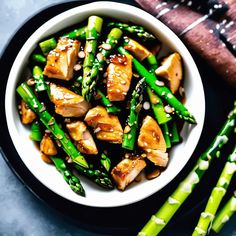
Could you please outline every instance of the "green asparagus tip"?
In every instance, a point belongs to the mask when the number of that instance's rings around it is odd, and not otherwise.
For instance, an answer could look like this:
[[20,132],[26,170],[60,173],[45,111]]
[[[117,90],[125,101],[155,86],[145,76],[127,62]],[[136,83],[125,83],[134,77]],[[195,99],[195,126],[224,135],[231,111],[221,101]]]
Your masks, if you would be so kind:
[[89,167],[84,157],[82,156],[83,155],[79,156],[73,159],[73,162],[85,168],[88,168]]

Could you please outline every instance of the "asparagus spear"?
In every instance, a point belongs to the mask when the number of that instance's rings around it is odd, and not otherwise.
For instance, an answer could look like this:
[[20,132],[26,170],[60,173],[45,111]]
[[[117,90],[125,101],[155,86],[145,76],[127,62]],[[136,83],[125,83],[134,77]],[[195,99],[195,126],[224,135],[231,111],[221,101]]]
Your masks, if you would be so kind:
[[132,94],[132,97],[130,103],[130,113],[128,117],[126,126],[124,132],[122,147],[126,149],[133,150],[134,148],[135,143],[137,134],[138,124],[138,118],[139,112],[141,108],[141,104],[143,99],[143,94],[142,96],[143,91],[145,88],[145,80],[143,77],[137,84]]
[[48,87],[44,80],[44,77],[42,69],[38,66],[34,66],[33,69],[32,73],[35,81],[35,90],[38,92],[44,91],[48,89]]
[[213,222],[212,229],[217,233],[219,233],[227,221],[229,221],[232,216],[236,211],[236,191],[234,191],[234,193],[232,197],[231,197],[220,211],[216,216]]
[[[188,122],[193,124],[197,124],[195,119],[186,108],[173,94],[167,87],[163,86],[158,86],[157,83],[158,81],[154,75],[148,72],[148,71],[137,59],[133,58],[133,65],[134,67],[140,75],[140,76],[145,78],[146,82],[154,91],[154,92],[162,98],[174,108],[177,115],[182,119],[183,119]],[[121,55],[129,54],[123,47],[119,47],[118,50]]]
[[113,28],[108,35],[105,44],[102,44],[102,50],[98,53],[93,65],[90,74],[86,77],[86,80],[83,80],[82,93],[83,96],[88,100],[90,100],[99,75],[99,71],[103,69],[107,58],[110,54],[111,52],[117,44],[120,38],[121,38],[122,32],[121,30],[117,28]]
[[174,122],[171,122],[170,127],[169,131],[170,129],[171,139],[171,143],[174,144],[179,143],[181,139],[179,133],[176,123],[177,122],[172,121]]
[[57,157],[50,157],[50,158],[54,163],[57,169],[63,176],[65,180],[69,185],[72,190],[76,193],[80,194],[81,196],[85,196],[85,192],[81,184],[79,179],[74,175],[72,173],[68,168],[65,163],[61,158]]
[[145,30],[144,27],[136,25],[130,25],[123,23],[114,22],[110,22],[109,24],[108,22],[108,27],[116,27],[122,29],[120,30],[126,31],[130,33],[133,33],[142,39],[146,41],[147,40],[154,40],[156,39],[155,36]]
[[32,110],[36,113],[43,124],[44,124],[47,129],[51,131],[54,136],[55,139],[58,140],[65,152],[71,157],[74,162],[80,165],[85,168],[88,168],[88,165],[85,159],[74,145],[69,139],[64,132],[57,123],[54,117],[50,115],[50,114],[46,109],[44,105],[40,103],[36,96],[28,85],[24,82],[17,88],[17,92]]
[[40,126],[38,121],[34,122],[33,122],[31,126],[31,132],[30,136],[31,140],[39,142],[40,141],[41,141],[43,136],[41,131]]
[[82,94],[87,101],[90,101],[92,95],[91,94],[89,89],[90,83],[91,70],[93,66],[95,59],[95,55],[97,47],[97,41],[101,32],[102,25],[103,23],[103,19],[99,17],[95,16],[90,16],[88,19],[88,24],[86,30],[86,36],[85,53],[85,57],[83,65],[83,71],[82,90]]
[[234,109],[228,116],[223,126],[213,141],[203,154],[201,154],[194,168],[189,174],[181,183],[155,215],[154,214],[144,227],[139,234],[140,235],[150,236],[159,234],[163,228],[164,228],[174,215],[175,213],[184,202],[191,193],[192,191],[200,181],[206,171],[209,167],[216,154],[227,142],[231,133],[233,132],[235,126],[236,120],[236,103]]
[[33,52],[32,59],[35,63],[36,63],[40,64],[44,66],[45,65],[47,61],[46,57],[40,54],[34,53]]
[[231,155],[229,156],[227,161],[220,176],[216,185],[213,189],[207,203],[205,210],[201,214],[197,226],[196,226],[192,235],[194,236],[201,235],[205,235],[210,231],[213,219],[214,219],[216,212],[221,202],[221,201],[225,194],[233,176],[236,170],[236,145]]
[[121,112],[121,109],[117,107],[112,103],[110,101],[98,88],[96,91],[98,94],[99,95],[101,96],[100,100],[103,105],[105,106],[108,113],[117,113]]
[[103,154],[102,152],[100,161],[102,165],[106,170],[108,173],[111,167],[111,161],[109,157],[104,153]]
[[39,45],[44,55],[46,55],[52,50],[55,48],[56,48],[57,42],[55,38],[54,37],[49,39],[48,39],[39,43]]
[[80,165],[74,164],[74,167],[82,174],[83,174],[88,177],[94,182],[100,186],[107,189],[113,189],[114,187],[113,183],[112,182],[107,173],[106,173],[102,171],[97,169],[85,168]]
[[85,26],[78,29],[76,29],[63,35],[62,37],[67,37],[71,39],[72,39],[84,40],[86,37],[86,27]]
[[147,91],[151,104],[155,117],[157,121],[160,125],[164,124],[171,120],[173,118],[168,114],[166,113],[162,102],[160,98],[154,93],[153,92],[150,87],[147,87]]
[[[46,55],[52,50],[56,48],[57,42],[55,38],[53,37],[39,43],[39,47],[40,47],[44,55]],[[67,37],[71,39],[75,39],[82,40],[86,38],[86,27],[81,27],[83,28],[76,29],[73,31],[67,33],[61,36],[63,37]],[[43,57],[39,54],[33,54],[33,59],[39,62],[43,62],[44,61]],[[46,61],[45,62],[46,64]]]

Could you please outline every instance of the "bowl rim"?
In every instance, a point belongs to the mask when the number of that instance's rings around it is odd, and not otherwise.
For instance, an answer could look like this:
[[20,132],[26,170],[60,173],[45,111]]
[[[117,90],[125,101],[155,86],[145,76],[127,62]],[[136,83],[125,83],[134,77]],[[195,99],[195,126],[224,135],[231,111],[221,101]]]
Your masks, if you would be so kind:
[[[179,50],[184,50],[184,52],[189,58],[188,64],[191,64],[191,70],[193,70],[196,78],[198,79],[198,88],[201,95],[202,105],[202,116],[200,120],[198,120],[198,128],[196,134],[195,140],[193,144],[191,152],[189,152],[189,158],[183,162],[181,166],[177,172],[171,175],[169,179],[160,185],[159,188],[154,191],[152,191],[148,194],[142,195],[137,199],[133,201],[112,203],[113,204],[105,203],[96,203],[96,202],[92,204],[85,201],[75,201],[71,199],[64,195],[62,195],[40,180],[36,174],[26,165],[30,172],[45,186],[55,193],[68,200],[84,205],[98,207],[115,207],[122,206],[134,203],[148,197],[156,192],[160,191],[163,187],[169,184],[180,172],[186,164],[190,158],[199,140],[202,131],[205,115],[205,97],[203,87],[201,80],[200,75],[196,66],[189,52],[180,39],[165,25],[157,19],[145,11],[133,6],[127,4],[114,2],[110,1],[99,1],[72,8],[66,11],[55,16],[47,21],[32,34],[25,43],[19,52],[13,64],[8,78],[5,96],[5,112],[7,118],[11,113],[12,115],[11,106],[9,106],[9,101],[12,101],[12,97],[11,88],[14,84],[14,80],[10,78],[17,78],[17,74],[16,71],[20,71],[20,62],[22,55],[26,54],[28,45],[36,43],[35,38],[40,37],[43,31],[45,31],[48,27],[51,28],[63,19],[68,18],[68,13],[72,13],[69,17],[79,14],[78,12],[85,11],[90,11],[93,6],[93,11],[97,11],[98,9],[111,8],[116,11],[124,12],[127,14],[138,14],[150,22],[153,21],[165,32],[164,35],[169,38],[171,37],[173,39],[171,41],[177,40],[178,44]],[[16,149],[22,161],[26,164],[21,156],[22,150],[20,151],[19,145],[16,146],[16,132],[11,127],[13,117],[9,116],[12,118],[7,120],[7,124],[9,133]]]

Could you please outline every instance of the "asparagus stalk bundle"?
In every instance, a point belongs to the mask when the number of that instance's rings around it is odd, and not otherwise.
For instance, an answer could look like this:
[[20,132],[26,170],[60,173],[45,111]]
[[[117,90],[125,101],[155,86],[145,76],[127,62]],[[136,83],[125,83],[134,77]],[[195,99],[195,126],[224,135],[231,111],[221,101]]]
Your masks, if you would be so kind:
[[36,113],[41,121],[45,126],[48,130],[50,130],[56,140],[58,140],[65,152],[71,157],[73,161],[79,165],[80,165],[85,168],[88,168],[88,165],[85,159],[74,145],[66,135],[64,132],[57,123],[54,117],[50,115],[50,114],[46,109],[44,105],[40,103],[36,96],[29,86],[24,82],[17,89],[18,93],[27,104],[29,107],[31,109]]
[[235,126],[236,120],[236,103],[234,109],[228,116],[223,126],[213,141],[203,154],[201,154],[196,164],[193,169],[185,179],[181,182],[177,188],[159,210],[156,214],[151,217],[151,218],[139,233],[140,236],[147,236],[158,235],[161,231],[168,223],[177,211],[200,181],[205,173],[208,169],[212,161],[216,155],[227,142],[231,133],[233,132]]
[[225,223],[229,221],[232,216],[236,211],[236,191],[234,191],[233,195],[227,202],[219,212],[216,216],[213,222],[212,229],[217,233],[219,233],[225,224]]
[[72,190],[76,193],[82,195],[80,196],[85,196],[85,192],[81,184],[79,179],[74,175],[72,173],[68,168],[63,160],[64,159],[62,159],[58,157],[50,157],[51,161],[52,160],[56,167],[59,172],[63,175],[64,179],[69,185]]
[[100,35],[102,27],[103,21],[103,19],[99,17],[95,16],[90,16],[88,19],[88,24],[86,30],[86,42],[84,52],[85,50],[85,57],[83,65],[83,71],[82,90],[82,94],[87,101],[90,101],[91,97],[91,93],[89,93],[89,90],[91,70],[93,66],[95,59],[95,55],[97,47],[97,41]]
[[[167,87],[163,86],[158,86],[156,82],[158,82],[155,76],[146,69],[137,59],[133,58],[133,65],[134,67],[140,75],[140,76],[145,78],[146,83],[153,89],[155,93],[163,99],[174,108],[177,115],[182,119],[190,123],[196,124],[196,120],[195,119],[187,109],[173,94]],[[119,47],[118,50],[121,55],[129,54],[123,47]]]
[[143,95],[142,94],[145,87],[145,80],[143,77],[137,84],[132,94],[132,96],[130,104],[130,113],[128,117],[126,126],[124,132],[122,147],[129,150],[133,150],[134,148],[135,143],[137,135],[138,124],[138,120],[139,112],[141,108],[141,104],[143,99]]
[[196,226],[192,235],[195,236],[203,236],[207,234],[211,229],[212,223],[218,208],[221,202],[221,201],[225,194],[233,176],[236,170],[236,145],[231,155],[229,156],[227,161],[220,176],[216,185],[213,189],[207,203],[205,210],[201,214],[197,226]]
[[91,74],[86,77],[86,82],[85,80],[83,84],[82,91],[82,95],[89,101],[91,97],[98,79],[100,69],[101,70],[103,70],[103,68],[107,59],[111,52],[118,43],[118,42],[122,35],[122,31],[121,30],[117,28],[113,28],[108,35],[105,44],[101,45],[103,46],[102,50],[98,53],[90,73]]
[[130,25],[123,23],[114,22],[110,22],[109,24],[108,22],[108,27],[115,27],[119,28],[124,31],[126,31],[130,33],[132,33],[136,35],[140,38],[144,40],[144,41],[149,40],[154,40],[156,39],[155,36],[145,30],[144,27],[135,25]]

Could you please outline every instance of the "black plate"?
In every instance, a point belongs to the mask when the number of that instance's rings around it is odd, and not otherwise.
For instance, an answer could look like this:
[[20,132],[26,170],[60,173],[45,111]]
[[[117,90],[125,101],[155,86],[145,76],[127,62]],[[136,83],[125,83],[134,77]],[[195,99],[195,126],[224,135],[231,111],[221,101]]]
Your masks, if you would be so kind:
[[[193,166],[195,161],[199,155],[207,146],[216,133],[225,119],[228,112],[232,107],[233,103],[235,91],[227,85],[215,74],[195,55],[193,55],[196,61],[202,75],[206,98],[206,116],[204,130],[201,136],[200,141],[191,159],[178,176],[167,186],[157,193],[146,199],[128,206],[116,208],[103,208],[89,207],[74,203],[67,200],[54,193],[39,182],[30,172],[21,160],[17,153],[9,135],[6,123],[6,119],[4,110],[5,106],[5,90],[8,77],[11,67],[17,54],[24,43],[33,32],[46,21],[58,14],[68,9],[89,2],[87,1],[72,1],[52,6],[43,10],[29,20],[18,30],[5,49],[2,55],[0,63],[1,82],[0,85],[1,106],[2,110],[0,114],[1,144],[1,151],[5,153],[4,158],[12,170],[29,190],[45,203],[61,212],[75,221],[83,227],[93,229],[97,231],[109,233],[112,228],[113,234],[122,235],[134,235],[149,218],[161,205],[176,187],[178,183],[187,173]],[[212,189],[208,186],[213,186],[216,180],[216,176],[219,172],[223,162],[218,161],[213,164],[200,187],[189,198],[184,205],[179,211],[172,222],[173,229],[184,228],[191,230],[198,217],[193,216],[198,215],[206,197]],[[228,153],[232,145],[228,145],[225,149],[224,153]],[[134,1],[121,1],[134,5]]]

